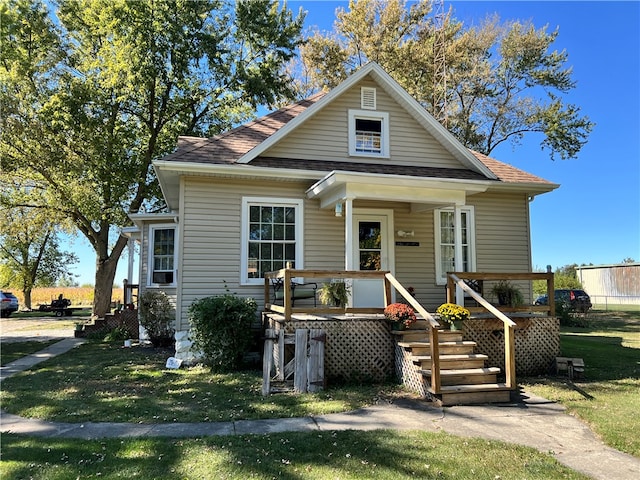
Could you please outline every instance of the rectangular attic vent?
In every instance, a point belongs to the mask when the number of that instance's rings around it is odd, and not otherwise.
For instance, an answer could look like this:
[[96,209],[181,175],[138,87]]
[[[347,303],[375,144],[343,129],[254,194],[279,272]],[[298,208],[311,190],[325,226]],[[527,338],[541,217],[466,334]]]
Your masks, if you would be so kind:
[[376,88],[368,87],[361,87],[361,108],[369,110],[376,110]]

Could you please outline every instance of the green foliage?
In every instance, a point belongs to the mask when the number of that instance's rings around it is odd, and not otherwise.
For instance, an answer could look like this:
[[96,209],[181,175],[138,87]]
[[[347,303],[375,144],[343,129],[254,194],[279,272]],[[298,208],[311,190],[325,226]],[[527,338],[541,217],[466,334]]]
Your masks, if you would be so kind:
[[251,327],[256,318],[257,304],[253,298],[244,298],[228,293],[220,296],[209,297],[194,301],[188,309],[189,322],[192,327],[192,336],[194,343],[194,347],[202,352],[206,362],[215,372],[226,372],[236,370],[241,366],[243,355],[247,350],[252,338]]
[[318,291],[318,295],[321,302],[328,305],[339,307],[343,307],[348,303],[350,292],[349,286],[343,281],[332,281],[329,283],[324,283]]
[[491,292],[498,301],[500,305],[508,305],[512,307],[524,304],[524,298],[521,291],[515,286],[508,281],[502,280],[493,285]]
[[3,107],[0,119],[0,153],[5,171],[21,171],[24,177],[46,185],[47,199],[34,206],[45,211],[65,213],[96,251],[95,314],[107,312],[117,263],[128,239],[113,233],[130,222],[127,214],[162,210],[159,188],[151,162],[174,150],[178,135],[213,135],[249,118],[257,104],[269,104],[291,96],[290,78],[282,72],[301,40],[302,14],[295,18],[287,8],[265,0],[247,2],[203,1],[90,1],[62,0],[55,2],[8,0],[0,3],[0,103]]
[[106,342],[116,342],[123,341],[130,338],[129,333],[126,328],[122,327],[116,327],[111,330],[105,335],[104,340]]
[[174,329],[172,328],[172,324],[175,318],[175,310],[169,298],[164,292],[152,290],[147,290],[139,297],[139,310],[140,324],[144,327],[148,334],[151,341],[154,346],[165,346],[170,345],[173,340]]
[[[557,268],[554,273],[554,289],[582,289],[583,287],[576,274],[576,270],[577,264],[569,264]],[[547,285],[546,280],[533,280],[533,290],[535,296],[547,294]]]
[[[402,0],[369,0],[349,3],[349,10],[339,9],[333,32],[322,34],[316,31],[301,49],[301,59],[309,84],[300,86],[301,91],[335,86],[362,65],[371,61],[377,62],[437,118],[443,103],[447,105],[447,126],[465,146],[488,155],[500,144],[507,141],[517,145],[526,133],[542,133],[541,147],[549,149],[551,158],[575,158],[587,139],[593,127],[588,118],[580,114],[580,108],[564,101],[561,97],[575,87],[571,67],[567,66],[568,54],[564,51],[551,50],[559,31],[547,32],[547,26],[537,29],[529,22],[516,21],[500,23],[498,17],[490,18],[480,25],[467,28],[448,13],[439,21],[431,12],[432,1],[424,0],[407,3]],[[440,38],[444,40],[443,53],[446,59],[447,85],[433,81],[439,74],[435,71],[434,48]]]

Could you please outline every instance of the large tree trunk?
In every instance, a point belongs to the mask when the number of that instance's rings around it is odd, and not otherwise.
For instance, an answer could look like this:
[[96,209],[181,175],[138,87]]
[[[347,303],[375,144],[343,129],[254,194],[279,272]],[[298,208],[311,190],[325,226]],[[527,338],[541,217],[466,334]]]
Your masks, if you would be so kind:
[[[127,237],[120,236],[117,241],[110,254],[102,257],[98,255],[96,261],[96,268],[93,307],[93,315],[102,318],[105,314],[110,312],[111,306],[111,296],[118,262],[124,248],[127,244]],[[102,248],[98,249],[106,254],[106,239],[108,235],[104,238],[100,237]]]
[[96,263],[96,269],[94,293],[93,308],[93,315],[102,318],[105,314],[110,312],[111,308],[111,300],[112,292],[117,266],[118,258],[114,259],[111,257],[103,261],[98,259]]
[[32,289],[30,288],[24,288],[22,294],[23,292],[24,300],[24,308],[31,310],[32,301],[31,297]]

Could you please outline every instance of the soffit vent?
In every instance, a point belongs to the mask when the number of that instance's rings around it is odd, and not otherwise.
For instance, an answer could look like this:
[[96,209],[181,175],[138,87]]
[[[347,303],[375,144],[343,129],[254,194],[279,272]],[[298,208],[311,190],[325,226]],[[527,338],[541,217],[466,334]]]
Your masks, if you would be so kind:
[[368,110],[376,110],[376,88],[368,87],[361,87],[361,108]]

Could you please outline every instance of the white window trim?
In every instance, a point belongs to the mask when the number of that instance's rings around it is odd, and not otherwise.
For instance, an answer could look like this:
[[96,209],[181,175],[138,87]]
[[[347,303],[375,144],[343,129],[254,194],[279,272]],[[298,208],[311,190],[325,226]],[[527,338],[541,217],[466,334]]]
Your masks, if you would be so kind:
[[[148,252],[147,275],[147,287],[154,288],[173,288],[177,286],[178,266],[178,255],[179,235],[179,231],[175,223],[171,223],[169,224],[157,224],[149,225],[148,232],[148,240],[147,244]],[[174,229],[174,241],[173,282],[169,284],[161,284],[153,282],[154,262],[154,251],[153,247],[154,237],[154,232],[157,230],[162,230],[165,229]]]
[[296,257],[296,269],[304,269],[303,259],[304,247],[304,214],[303,207],[305,202],[301,199],[297,199],[274,197],[242,197],[241,224],[241,234],[240,285],[264,285],[264,278],[248,278],[247,274],[248,266],[249,220],[249,206],[254,205],[277,206],[292,206],[296,207],[295,212],[296,217],[295,222],[296,247],[295,251]]
[[[454,207],[449,207],[434,210],[434,241],[435,257],[436,285],[446,285],[447,281],[446,272],[442,271],[441,244],[441,212],[446,211],[450,212],[455,211]],[[469,248],[469,262],[468,271],[472,272],[476,270],[475,225],[475,211],[474,206],[468,205],[459,207],[460,211],[467,213]]]
[[[389,113],[385,112],[378,112],[367,110],[362,110],[350,109],[348,112],[348,128],[349,156],[384,158],[389,158],[390,154],[389,143],[390,136],[389,131]],[[365,152],[360,152],[356,151],[356,119],[380,120],[382,124],[381,133],[381,153]]]

